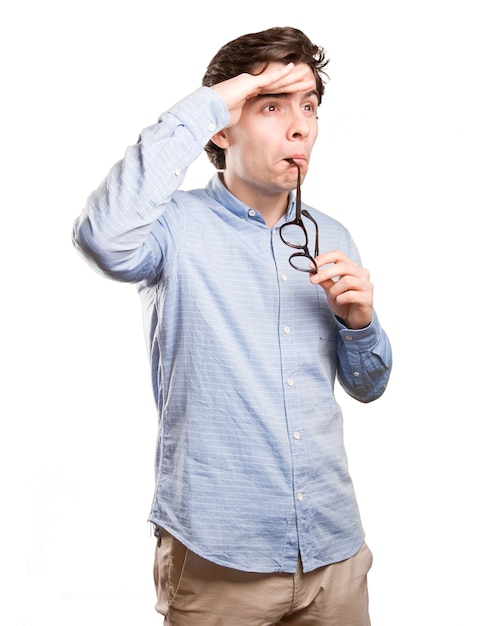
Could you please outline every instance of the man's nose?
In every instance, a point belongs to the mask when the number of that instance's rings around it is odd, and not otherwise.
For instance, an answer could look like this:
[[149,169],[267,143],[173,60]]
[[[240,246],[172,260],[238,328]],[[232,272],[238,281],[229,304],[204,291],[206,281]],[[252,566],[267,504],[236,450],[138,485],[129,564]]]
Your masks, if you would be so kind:
[[294,139],[299,138],[304,138],[309,134],[310,128],[309,124],[304,112],[300,110],[297,110],[292,112],[288,131],[289,137]]

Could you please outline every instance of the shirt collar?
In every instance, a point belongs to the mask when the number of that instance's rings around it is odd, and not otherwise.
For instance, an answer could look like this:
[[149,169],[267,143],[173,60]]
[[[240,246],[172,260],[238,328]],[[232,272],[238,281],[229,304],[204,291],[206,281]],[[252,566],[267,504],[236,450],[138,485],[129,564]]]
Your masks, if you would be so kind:
[[[206,188],[209,195],[227,210],[241,218],[251,222],[256,221],[265,225],[264,219],[258,211],[247,205],[231,194],[222,181],[222,173],[219,172],[211,178]],[[296,192],[291,190],[287,215],[283,216],[280,221],[290,220],[295,218],[295,206]]]

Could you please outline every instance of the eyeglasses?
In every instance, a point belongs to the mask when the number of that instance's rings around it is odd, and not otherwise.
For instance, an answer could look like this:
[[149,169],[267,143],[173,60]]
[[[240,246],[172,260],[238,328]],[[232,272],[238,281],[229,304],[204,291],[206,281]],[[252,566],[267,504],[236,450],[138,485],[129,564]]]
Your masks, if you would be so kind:
[[[300,167],[297,162],[287,157],[286,161],[297,166],[298,172],[296,198],[296,215],[294,220],[282,224],[280,228],[280,237],[284,244],[300,251],[294,253],[289,257],[289,261],[292,267],[297,270],[310,273],[317,273],[317,265],[314,257],[317,257],[319,253],[318,242],[318,226],[315,220],[306,209],[301,210],[301,180]],[[310,220],[315,225],[315,239],[314,256],[311,255],[308,246],[308,234],[302,219],[302,215]]]

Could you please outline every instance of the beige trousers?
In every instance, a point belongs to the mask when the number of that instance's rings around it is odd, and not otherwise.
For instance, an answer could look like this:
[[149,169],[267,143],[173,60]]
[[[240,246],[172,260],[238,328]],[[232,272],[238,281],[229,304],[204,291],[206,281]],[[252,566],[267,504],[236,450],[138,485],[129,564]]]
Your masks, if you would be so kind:
[[157,594],[156,610],[165,616],[165,626],[274,626],[278,625],[307,626],[370,626],[368,607],[367,575],[372,563],[372,554],[365,542],[356,555],[344,561],[323,567],[308,573],[303,573],[299,564],[296,574],[277,573],[271,574],[248,573],[220,566],[199,557],[165,531],[161,531],[161,537],[157,544],[154,567],[154,578]]

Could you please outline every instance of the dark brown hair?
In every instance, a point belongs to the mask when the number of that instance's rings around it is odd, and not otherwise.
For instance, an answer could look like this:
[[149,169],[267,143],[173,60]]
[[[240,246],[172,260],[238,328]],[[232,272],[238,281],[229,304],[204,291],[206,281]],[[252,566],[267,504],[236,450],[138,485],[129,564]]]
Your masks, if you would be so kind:
[[[210,62],[202,81],[203,85],[208,87],[224,81],[243,73],[252,73],[261,65],[267,66],[270,62],[299,63],[305,63],[311,67],[315,76],[316,84],[320,104],[323,94],[327,76],[324,70],[329,60],[324,49],[312,43],[302,31],[292,27],[274,27],[263,31],[244,35],[223,45]],[[209,159],[219,171],[225,168],[224,150],[210,141],[205,147]]]

